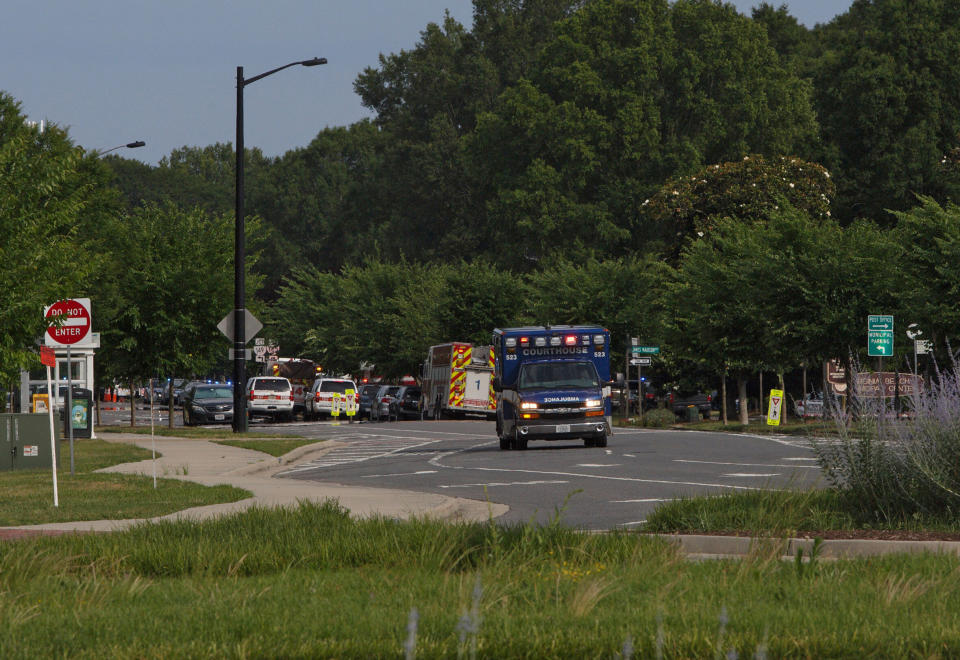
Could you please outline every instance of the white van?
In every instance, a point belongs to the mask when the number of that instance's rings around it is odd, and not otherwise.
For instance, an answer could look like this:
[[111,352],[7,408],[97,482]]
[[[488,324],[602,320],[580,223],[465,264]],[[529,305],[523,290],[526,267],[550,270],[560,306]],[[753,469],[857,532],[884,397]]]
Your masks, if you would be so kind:
[[318,378],[313,384],[310,390],[305,396],[305,418],[314,419],[331,414],[333,397],[335,392],[341,394],[341,416],[346,417],[345,401],[343,396],[348,390],[352,390],[355,394],[359,392],[357,385],[353,380],[341,378]]
[[288,378],[268,376],[258,376],[248,379],[245,392],[247,399],[247,408],[249,417],[260,416],[266,416],[276,421],[289,421],[293,420],[294,402],[294,395],[292,386]]

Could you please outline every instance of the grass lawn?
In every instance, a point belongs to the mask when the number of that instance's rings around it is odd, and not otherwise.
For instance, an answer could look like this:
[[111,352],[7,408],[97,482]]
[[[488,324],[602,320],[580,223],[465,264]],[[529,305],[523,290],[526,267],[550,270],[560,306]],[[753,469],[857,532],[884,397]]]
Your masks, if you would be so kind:
[[784,562],[762,545],[743,561],[688,562],[665,542],[631,533],[581,534],[556,524],[543,527],[352,519],[330,503],[291,510],[252,510],[214,521],[152,524],[113,534],[30,539],[0,545],[0,645],[6,657],[152,658],[331,657],[651,658],[752,657],[954,657],[960,653],[960,559],[948,556],[920,555],[837,561]]
[[[281,456],[299,447],[322,442],[325,439],[307,438],[292,434],[287,435],[262,433],[254,431],[236,434],[231,431],[218,428],[179,427],[174,429],[155,427],[155,435],[160,436],[204,439],[226,445],[259,451],[276,457]],[[106,426],[97,428],[97,433],[133,433],[143,435],[150,435],[150,427]]]
[[52,477],[49,469],[0,472],[0,526],[4,526],[87,520],[140,518],[157,516],[200,505],[237,501],[250,496],[248,491],[228,486],[209,487],[179,480],[158,478],[155,490],[152,478],[128,475],[94,473],[96,469],[150,458],[151,452],[134,446],[97,440],[75,439],[74,444],[74,475],[70,475],[69,442],[61,441],[58,475],[59,508],[53,506]]

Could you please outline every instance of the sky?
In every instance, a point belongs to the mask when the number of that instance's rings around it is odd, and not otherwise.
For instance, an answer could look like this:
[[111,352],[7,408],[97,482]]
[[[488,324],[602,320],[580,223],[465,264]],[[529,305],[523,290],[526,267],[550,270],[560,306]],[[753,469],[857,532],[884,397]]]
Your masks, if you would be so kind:
[[[472,0],[37,0],[5,0],[0,28],[0,89],[21,103],[21,111],[32,121],[47,120],[67,129],[75,144],[101,152],[131,141],[144,140],[146,147],[113,152],[153,165],[176,148],[235,142],[237,66],[243,66],[246,79],[291,62],[324,56],[329,63],[316,67],[293,67],[244,87],[244,141],[247,148],[257,147],[270,157],[305,146],[325,127],[346,126],[371,115],[353,90],[353,81],[366,67],[377,67],[379,56],[414,48],[428,22],[442,23],[445,10],[466,26],[472,26]],[[847,10],[852,0],[771,0],[776,7],[787,3],[790,13],[809,28]],[[746,15],[761,0],[737,0],[733,4]]]

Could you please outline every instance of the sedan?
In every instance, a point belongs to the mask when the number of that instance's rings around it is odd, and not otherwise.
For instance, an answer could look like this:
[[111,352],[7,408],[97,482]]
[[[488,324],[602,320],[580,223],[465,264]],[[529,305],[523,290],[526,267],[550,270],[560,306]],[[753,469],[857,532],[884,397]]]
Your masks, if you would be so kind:
[[224,424],[231,423],[233,418],[233,391],[230,385],[197,383],[189,385],[183,393],[183,421],[185,426],[209,423]]
[[395,410],[392,405],[401,386],[393,385],[382,385],[371,402],[370,415],[370,421],[396,421]]

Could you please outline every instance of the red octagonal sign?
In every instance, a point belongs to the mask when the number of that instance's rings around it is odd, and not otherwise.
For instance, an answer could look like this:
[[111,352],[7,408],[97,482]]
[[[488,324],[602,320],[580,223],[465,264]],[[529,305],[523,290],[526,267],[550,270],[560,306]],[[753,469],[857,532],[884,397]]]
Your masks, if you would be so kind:
[[84,339],[90,331],[91,324],[89,310],[82,304],[75,300],[61,300],[47,308],[45,316],[52,322],[59,318],[63,319],[62,324],[48,326],[47,333],[54,342],[61,344],[74,344]]

